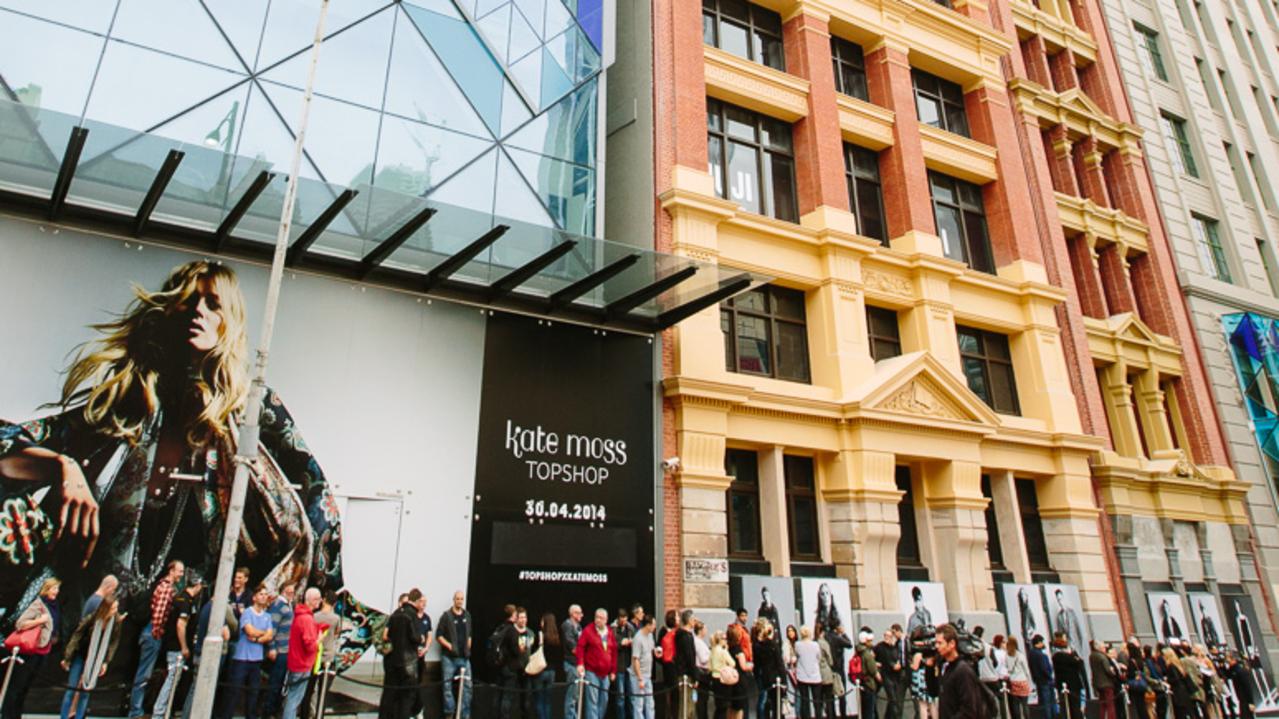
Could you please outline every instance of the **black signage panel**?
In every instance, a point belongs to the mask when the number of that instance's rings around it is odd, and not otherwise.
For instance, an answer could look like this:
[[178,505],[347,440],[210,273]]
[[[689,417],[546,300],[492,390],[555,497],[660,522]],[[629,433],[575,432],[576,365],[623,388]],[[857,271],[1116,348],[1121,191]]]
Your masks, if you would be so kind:
[[489,317],[485,345],[474,506],[468,577],[468,603],[477,624],[477,645],[501,619],[501,608],[507,603],[526,606],[531,626],[548,610],[562,623],[570,604],[582,604],[588,620],[596,607],[608,609],[611,620],[616,608],[639,602],[651,608],[655,581],[653,511],[655,481],[653,349],[647,338],[615,334],[569,325],[551,325],[521,316],[499,314]]

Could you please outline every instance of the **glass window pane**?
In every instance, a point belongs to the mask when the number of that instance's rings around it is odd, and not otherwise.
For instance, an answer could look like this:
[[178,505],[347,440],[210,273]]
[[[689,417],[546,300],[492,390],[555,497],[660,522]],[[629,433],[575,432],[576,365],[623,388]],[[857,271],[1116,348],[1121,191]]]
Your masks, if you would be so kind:
[[954,184],[958,187],[960,203],[964,206],[979,209],[984,207],[981,187],[973,183],[961,181],[955,181]]
[[775,314],[782,317],[787,317],[803,321],[805,317],[805,296],[802,292],[780,288],[773,288],[772,296]]
[[878,184],[862,180],[857,183],[857,219],[859,232],[864,236],[885,241],[887,237],[886,225],[884,221],[880,188]]
[[737,492],[731,492],[731,513],[733,521],[733,527],[730,535],[734,545],[729,550],[736,554],[758,554],[760,550],[760,542],[758,496]]
[[724,113],[727,125],[727,134],[731,137],[737,138],[753,142],[757,142],[757,123],[755,114],[747,110],[731,105],[723,105]]
[[709,45],[716,46],[716,35],[715,31],[716,27],[715,16],[710,13],[703,13],[703,43]]
[[785,71],[785,63],[783,43],[780,37],[756,33],[755,42],[756,60],[768,67]]
[[778,378],[809,381],[808,354],[806,332],[806,326],[787,322],[779,322],[775,325],[778,337],[777,344],[777,374]]
[[965,261],[963,237],[960,221],[959,211],[951,207],[943,205],[935,205],[935,216],[938,233],[942,241],[944,255],[949,258],[960,261]]
[[964,372],[969,388],[986,403],[990,405],[990,393],[988,388],[984,370],[984,364],[981,360],[970,358],[963,358],[962,362]]
[[794,554],[800,558],[816,558],[819,554],[816,514],[816,503],[813,497],[792,497],[792,526],[791,541]]
[[736,371],[736,362],[732,332],[733,316],[731,311],[721,309],[720,318],[721,331],[723,335],[726,364],[727,371]]
[[1009,343],[1007,336],[988,332],[983,335],[985,352],[988,357],[999,360],[1010,362]]
[[950,104],[948,102],[945,106],[946,116],[945,128],[949,131],[966,137],[970,134],[966,117],[965,108],[961,105]]
[[753,21],[757,28],[762,29],[771,34],[778,36],[782,35],[782,24],[781,17],[778,13],[758,5],[751,4],[751,8],[753,17]]
[[938,173],[929,173],[930,189],[932,198],[937,201],[955,204],[957,200],[954,189],[954,181],[947,177]]
[[922,94],[917,96],[916,101],[919,122],[936,127],[941,127],[941,110],[940,103],[936,100]]
[[868,306],[867,311],[868,321],[872,334],[882,337],[890,337],[895,338],[899,336],[899,326],[897,313],[890,309]]
[[722,15],[726,17],[730,17],[741,21],[744,23],[749,23],[750,6],[746,0],[720,0],[719,5],[719,9]]
[[964,217],[966,233],[966,246],[967,260],[972,268],[984,272],[994,272],[994,262],[984,217],[973,212],[965,212]]
[[767,312],[767,297],[763,288],[757,288],[737,296],[733,301],[735,307],[740,310],[759,312]]
[[763,374],[771,374],[768,332],[768,323],[766,319],[737,315],[737,350],[739,371]]
[[797,197],[795,191],[793,161],[789,158],[771,153],[765,153],[765,159],[771,210],[774,217],[791,222],[797,221]]
[[708,137],[708,154],[709,170],[714,181],[716,196],[725,197],[725,191],[723,167],[723,142],[718,136],[712,135]]
[[111,28],[111,37],[193,60],[241,72],[248,71],[202,6],[194,0],[122,0]]
[[[0,76],[23,104],[77,116],[83,112],[105,38],[0,10],[0,24],[4,29],[4,42],[0,43]],[[51,62],[48,53],[49,48],[57,48],[56,62]],[[60,137],[57,141],[65,144],[67,137]],[[42,3],[46,5],[61,5],[61,3]]]
[[925,93],[934,97],[939,97],[939,92],[937,87],[938,77],[917,70],[912,72],[912,76],[917,92]]
[[748,29],[744,26],[725,20],[721,20],[718,27],[719,41],[718,47],[725,51],[743,58],[748,58],[750,50],[750,38]]
[[[0,7],[11,9],[20,12],[93,32],[106,33],[116,8],[116,3],[99,0],[59,0],[52,2],[45,0],[0,0]],[[0,11],[0,22],[6,30],[6,42],[11,42],[18,38],[14,26],[10,24],[17,16]]]
[[1017,413],[1017,405],[1015,381],[1013,371],[1010,365],[998,363],[991,363],[989,367],[990,373],[991,407],[997,411],[1007,413]]
[[814,490],[814,466],[813,459],[809,457],[792,455],[784,455],[784,478],[788,488]]
[[942,99],[949,103],[959,104],[962,108],[964,101],[962,88],[956,83],[938,78],[937,83]]
[[[412,23],[402,21],[397,24],[385,98],[385,111],[409,118],[480,136],[488,135],[487,130],[465,97]],[[327,61],[327,55],[321,55]]]
[[740,485],[744,483],[758,484],[758,455],[755,451],[739,449],[728,449],[725,455],[725,473],[732,477],[734,485]]
[[976,331],[960,327],[957,331],[959,348],[962,354],[982,354],[980,337]]
[[767,147],[790,153],[792,149],[792,129],[790,125],[782,121],[766,117],[760,117],[761,141]]
[[721,120],[722,106],[717,102],[712,100],[708,100],[707,107],[707,124],[708,130],[722,132],[723,129]]
[[738,203],[748,212],[761,213],[758,149],[730,141],[727,148],[728,157],[727,190],[726,198]]

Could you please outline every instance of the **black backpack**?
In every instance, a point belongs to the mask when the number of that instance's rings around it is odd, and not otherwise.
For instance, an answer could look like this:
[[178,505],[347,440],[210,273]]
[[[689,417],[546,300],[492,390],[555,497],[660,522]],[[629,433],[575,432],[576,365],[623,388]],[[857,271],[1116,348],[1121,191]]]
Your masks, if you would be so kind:
[[495,629],[487,640],[485,656],[487,664],[493,668],[499,668],[505,665],[507,660],[503,647],[503,640],[510,625],[505,621]]
[[1000,719],[1001,715],[999,699],[991,688],[984,682],[979,682],[982,694],[982,700],[985,716],[989,719]]

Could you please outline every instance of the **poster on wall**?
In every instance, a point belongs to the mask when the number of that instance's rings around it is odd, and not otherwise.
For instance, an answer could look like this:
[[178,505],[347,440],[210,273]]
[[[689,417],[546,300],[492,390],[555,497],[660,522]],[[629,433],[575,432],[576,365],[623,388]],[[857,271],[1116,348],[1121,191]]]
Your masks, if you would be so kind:
[[1200,642],[1211,648],[1229,646],[1228,635],[1225,629],[1215,596],[1206,592],[1188,592],[1187,597],[1190,607],[1193,626]]
[[784,636],[786,627],[792,625],[798,628],[801,624],[796,607],[795,583],[793,578],[758,575],[736,575],[730,579],[730,602],[734,608],[742,607],[748,610],[752,623],[761,618],[767,619],[774,627],[778,637]]
[[793,580],[799,600],[799,611],[803,624],[813,629],[819,622],[827,632],[842,626],[846,636],[855,637],[855,628],[849,625],[852,616],[849,585],[847,579],[835,578],[798,578]]
[[1004,613],[1008,623],[1008,635],[1017,637],[1023,651],[1028,651],[1033,637],[1039,634],[1047,640],[1051,638],[1051,632],[1048,625],[1041,592],[1038,585],[1005,583],[1000,585]]
[[1146,595],[1156,635],[1159,642],[1166,644],[1189,642],[1190,637],[1188,624],[1180,595],[1173,592],[1147,592]]
[[899,586],[899,606],[902,613],[904,627],[909,638],[916,629],[932,626],[936,627],[949,621],[947,606],[943,584],[935,582],[922,582],[900,581]]
[[1078,589],[1075,585],[1063,584],[1044,584],[1043,588],[1046,605],[1047,616],[1052,633],[1063,632],[1072,649],[1084,660],[1085,671],[1088,677],[1087,687],[1091,687],[1091,673],[1087,662],[1090,652],[1091,631],[1086,621]]
[[[515,601],[562,618],[568,604],[614,607],[653,600],[653,350],[645,338],[558,326],[303,273],[286,273],[273,344],[257,464],[250,478],[238,564],[273,593],[292,583],[344,591],[341,610],[355,620],[340,658],[348,666],[365,654],[400,592],[420,587],[435,618],[459,588],[484,632],[497,602]],[[56,241],[26,224],[0,219],[0,303],[39,309],[5,323],[5,371],[0,374],[0,629],[31,603],[46,577],[63,580],[58,602],[73,617],[106,574],[116,575],[130,619],[144,617],[150,589],[173,559],[212,583],[248,386],[249,362],[265,295],[267,267],[61,231]],[[131,622],[112,672],[124,671],[142,622]]]
[[1223,620],[1240,654],[1248,663],[1253,685],[1255,703],[1258,711],[1271,711],[1279,709],[1279,688],[1276,688],[1268,655],[1262,643],[1261,627],[1251,599],[1240,585],[1221,585],[1219,589],[1223,607]]

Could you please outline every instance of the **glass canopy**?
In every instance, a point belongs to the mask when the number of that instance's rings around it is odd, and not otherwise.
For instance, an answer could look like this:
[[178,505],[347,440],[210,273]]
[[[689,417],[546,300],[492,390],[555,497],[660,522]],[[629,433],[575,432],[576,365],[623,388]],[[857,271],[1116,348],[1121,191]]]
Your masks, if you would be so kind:
[[[439,297],[629,331],[654,332],[765,280],[748,273],[481,212],[366,184],[345,187],[300,177],[288,257],[289,266],[388,285]],[[218,143],[189,144],[52,111],[0,100],[0,204],[50,219],[183,244],[211,252],[266,259],[273,251],[286,183],[286,170],[263,160],[226,153]]]

